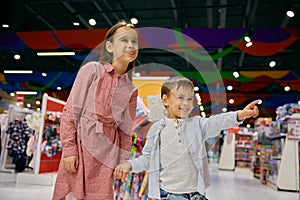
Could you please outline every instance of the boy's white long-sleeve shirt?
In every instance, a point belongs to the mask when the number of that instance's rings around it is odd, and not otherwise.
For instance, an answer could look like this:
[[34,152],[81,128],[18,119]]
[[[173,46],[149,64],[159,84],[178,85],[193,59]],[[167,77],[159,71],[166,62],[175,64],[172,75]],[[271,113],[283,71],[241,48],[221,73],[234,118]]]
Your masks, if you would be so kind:
[[[207,156],[205,148],[205,141],[209,138],[219,135],[220,131],[229,128],[239,126],[242,122],[237,121],[237,111],[233,112],[229,112],[216,115],[207,118],[203,118],[199,116],[195,116],[184,120],[181,130],[182,137],[184,145],[188,149],[195,164],[198,170],[198,180],[197,191],[202,194],[205,194],[205,190],[210,184],[210,178],[208,166]],[[160,199],[160,154],[159,135],[165,124],[164,118],[152,125],[148,133],[146,143],[142,151],[142,155],[137,158],[129,160],[132,166],[132,172],[138,173],[147,170],[149,173],[148,187],[149,193],[149,197],[153,198]]]

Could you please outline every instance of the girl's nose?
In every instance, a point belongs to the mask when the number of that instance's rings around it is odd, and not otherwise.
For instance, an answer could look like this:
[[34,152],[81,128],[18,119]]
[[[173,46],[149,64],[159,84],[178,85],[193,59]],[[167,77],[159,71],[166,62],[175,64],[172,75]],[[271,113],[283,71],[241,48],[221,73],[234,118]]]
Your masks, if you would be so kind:
[[133,44],[130,40],[128,43],[128,47],[131,47],[132,49],[133,45]]

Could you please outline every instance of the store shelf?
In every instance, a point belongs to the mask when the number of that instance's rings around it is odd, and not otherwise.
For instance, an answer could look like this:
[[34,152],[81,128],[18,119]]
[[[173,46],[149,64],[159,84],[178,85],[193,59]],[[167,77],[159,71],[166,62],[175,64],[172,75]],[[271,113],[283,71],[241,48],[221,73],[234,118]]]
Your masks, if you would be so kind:
[[235,156],[236,166],[239,167],[251,167],[251,165],[253,154],[253,136],[252,132],[248,132],[248,130],[245,134],[242,130],[237,134],[236,135]]

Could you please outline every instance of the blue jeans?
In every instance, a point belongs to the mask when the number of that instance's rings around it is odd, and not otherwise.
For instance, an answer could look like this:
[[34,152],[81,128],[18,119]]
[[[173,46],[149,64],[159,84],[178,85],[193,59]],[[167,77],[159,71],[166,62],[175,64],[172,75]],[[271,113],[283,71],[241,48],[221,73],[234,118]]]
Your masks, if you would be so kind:
[[190,193],[176,194],[170,193],[165,191],[161,189],[160,190],[161,196],[161,200],[209,200],[204,196],[202,195],[197,192]]

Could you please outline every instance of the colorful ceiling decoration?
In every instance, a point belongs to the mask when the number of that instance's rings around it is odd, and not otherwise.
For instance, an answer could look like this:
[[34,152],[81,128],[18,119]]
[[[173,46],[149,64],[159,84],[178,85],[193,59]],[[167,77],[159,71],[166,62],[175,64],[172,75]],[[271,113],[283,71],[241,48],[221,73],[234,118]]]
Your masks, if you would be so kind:
[[[170,35],[164,35],[167,37],[161,37],[161,40],[153,40],[153,35],[157,35],[157,29],[162,30],[162,28],[139,28],[140,36],[140,48],[155,48],[164,47],[174,48],[175,46],[184,47],[187,43],[191,54],[192,52],[190,47],[198,48],[201,47],[223,47],[229,44],[233,44],[246,53],[257,56],[273,55],[285,49],[299,39],[300,32],[300,28],[256,28],[250,33],[244,28],[224,28],[220,29],[214,28],[192,28],[174,29],[174,34],[171,38]],[[69,30],[47,31],[26,32],[8,33],[0,33],[0,50],[9,50],[13,52],[17,52],[29,48],[35,50],[56,50],[58,49],[73,50],[79,51],[85,49],[93,49],[99,45],[99,41],[103,41],[107,29],[96,29],[92,30]],[[245,34],[251,34],[253,45],[250,47],[246,48],[244,43],[241,39]],[[212,59],[216,59],[226,55],[234,48],[224,49],[224,52],[212,57]],[[188,40],[187,36],[193,39],[192,40]],[[75,55],[73,59],[79,59]],[[183,37],[185,44],[181,40]],[[82,60],[86,57],[80,57]]]
[[[238,48],[248,54],[255,56],[270,56],[282,51],[287,48],[300,38],[300,28],[297,27],[293,28],[255,28],[250,32],[244,28],[188,28],[176,29],[164,35],[153,40],[158,31],[165,32],[160,28],[138,28],[140,38],[139,43],[140,48],[160,48],[164,49],[168,48],[183,51],[196,58],[202,60],[214,60],[224,57],[234,49]],[[241,71],[238,79],[234,78],[232,72],[226,71],[221,72],[222,81],[219,77],[215,77],[209,72],[204,72],[200,74],[196,72],[179,72],[194,81],[196,85],[200,87],[202,100],[206,108],[218,107],[228,102],[211,102],[207,87],[207,85],[216,83],[221,80],[225,86],[232,85],[235,91],[226,93],[228,98],[235,98],[235,103],[231,106],[236,107],[250,100],[258,97],[263,98],[263,103],[262,108],[266,116],[274,114],[277,107],[286,103],[299,101],[300,83],[299,85],[300,71]],[[94,30],[74,30],[3,33],[0,34],[0,50],[7,50],[14,53],[27,49],[38,50],[72,50],[81,53],[85,50],[93,51],[89,55],[81,54],[71,57],[76,60],[84,60],[88,56],[99,55],[100,50],[99,41],[103,40],[107,29],[96,29]],[[30,75],[5,75],[0,72],[0,87],[3,91],[10,92],[18,90],[35,90],[41,92],[53,92],[55,96],[65,101],[76,76],[76,73],[66,72],[49,72],[47,77],[41,76],[41,72],[35,72]],[[276,82],[282,88],[288,84],[292,89],[294,93],[284,95],[280,94],[258,94],[257,91],[268,88],[271,82]],[[204,56],[202,57],[194,51],[202,47],[209,48],[227,47],[220,52],[214,55]],[[242,37],[247,34],[251,35],[253,46],[246,48]],[[224,88],[220,88],[212,93],[216,93],[227,90]],[[60,86],[65,90],[56,92],[56,86]],[[206,77],[204,82],[203,76]]]

